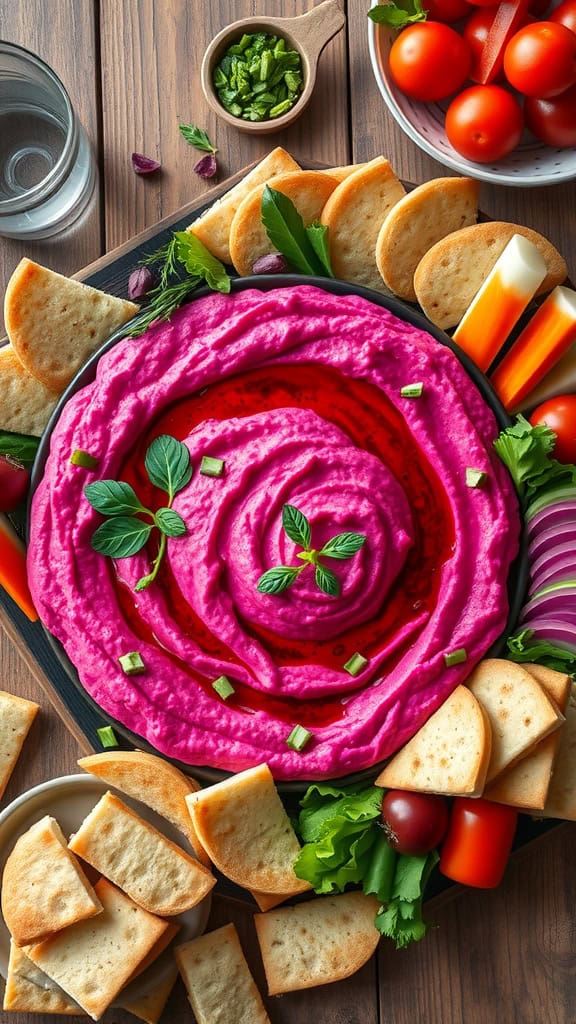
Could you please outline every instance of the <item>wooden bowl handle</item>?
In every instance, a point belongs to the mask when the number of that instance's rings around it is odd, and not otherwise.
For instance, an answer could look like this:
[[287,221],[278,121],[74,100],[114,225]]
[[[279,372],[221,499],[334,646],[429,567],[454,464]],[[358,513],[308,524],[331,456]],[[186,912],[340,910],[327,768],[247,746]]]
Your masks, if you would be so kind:
[[308,12],[294,19],[285,19],[283,24],[289,25],[294,38],[306,52],[310,61],[315,62],[328,42],[342,29],[346,21],[346,17],[342,8],[341,0],[326,0]]

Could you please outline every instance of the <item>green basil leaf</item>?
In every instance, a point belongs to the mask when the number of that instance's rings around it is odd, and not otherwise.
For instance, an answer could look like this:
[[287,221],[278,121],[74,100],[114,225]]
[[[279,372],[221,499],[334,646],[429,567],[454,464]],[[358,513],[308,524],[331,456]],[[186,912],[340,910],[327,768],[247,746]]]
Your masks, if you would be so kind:
[[178,259],[185,267],[188,273],[204,280],[211,289],[223,293],[230,293],[230,278],[223,264],[215,258],[194,234],[185,232],[175,232],[176,244],[176,254]]
[[338,596],[340,592],[340,584],[338,579],[332,571],[318,563],[315,568],[315,581],[319,589],[330,596]]
[[311,539],[311,529],[310,524],[307,518],[299,509],[291,505],[285,504],[282,510],[282,522],[283,528],[288,537],[306,550],[309,550]]
[[185,140],[196,149],[209,153],[216,153],[217,149],[212,145],[206,131],[193,125],[184,124],[180,124],[179,129]]
[[328,235],[329,231],[328,226],[315,222],[305,228],[306,233],[310,242],[326,276],[333,278],[334,274],[331,267]]
[[426,20],[428,14],[423,8],[421,0],[388,0],[390,1],[373,8],[368,13],[369,18],[377,24],[383,24],[395,28],[401,28],[412,23]]
[[169,537],[177,537],[183,535],[186,531],[186,526],[181,516],[171,508],[163,507],[158,510],[155,515],[155,521],[162,533]]
[[129,515],[139,512],[147,511],[143,507],[134,490],[129,484],[122,481],[104,480],[91,483],[84,487],[84,493],[91,506],[97,511],[106,516],[116,517]]
[[299,567],[277,566],[265,572],[258,581],[257,590],[262,593],[271,595],[275,595],[282,592],[292,585],[301,571]]
[[288,197],[267,185],[264,190],[261,203],[261,212],[262,222],[275,249],[284,255],[294,270],[307,275],[322,275],[323,271],[305,229],[303,221],[295,206]]
[[91,547],[99,553],[114,558],[124,558],[135,554],[143,548],[147,541],[153,527],[134,517],[118,516],[102,523],[91,537]]
[[38,437],[10,432],[0,431],[0,455],[7,456],[15,460],[23,465],[29,465],[34,461],[40,441]]
[[185,445],[170,435],[160,435],[152,443],[147,450],[145,457],[145,464],[148,475],[153,484],[168,493],[170,502],[172,501],[174,496],[188,484],[193,473],[188,450]]
[[366,538],[365,535],[349,532],[345,532],[332,538],[327,542],[319,553],[320,556],[324,556],[342,560],[348,559],[358,552],[365,542]]

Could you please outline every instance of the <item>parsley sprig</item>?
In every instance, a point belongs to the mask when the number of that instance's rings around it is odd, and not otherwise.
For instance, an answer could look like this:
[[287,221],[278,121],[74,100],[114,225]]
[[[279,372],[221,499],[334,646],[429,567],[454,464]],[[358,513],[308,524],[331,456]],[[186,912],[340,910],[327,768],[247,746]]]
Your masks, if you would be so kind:
[[365,542],[365,535],[349,532],[342,533],[334,536],[319,550],[311,548],[311,526],[306,516],[297,507],[287,504],[282,508],[282,523],[284,531],[289,538],[302,548],[295,556],[305,564],[298,566],[276,566],[266,571],[258,580],[257,588],[259,592],[271,595],[279,594],[292,585],[298,577],[308,566],[313,565],[315,572],[315,582],[319,589],[330,596],[338,596],[340,592],[340,583],[337,576],[319,560],[323,557],[341,560],[349,559],[358,552]]
[[145,256],[141,262],[145,265],[159,265],[158,276],[158,285],[148,293],[148,304],[134,321],[126,333],[130,337],[140,336],[148,327],[157,322],[169,320],[173,313],[198,286],[203,281],[213,290],[226,294],[230,292],[230,278],[223,264],[215,258],[195,235],[186,231],[173,232],[172,238],[161,248]]
[[170,435],[159,435],[148,448],[145,457],[145,466],[149,479],[154,486],[168,493],[168,503],[155,512],[143,505],[131,485],[123,481],[103,480],[86,485],[84,493],[91,506],[107,518],[95,531],[91,539],[92,548],[103,555],[118,559],[132,556],[143,548],[155,527],[160,535],[158,550],[149,573],[139,579],[135,586],[135,591],[142,591],[152,583],[156,577],[166,550],[167,539],[183,535],[186,531],[186,526],[181,516],[171,507],[175,495],[189,483],[193,473],[188,448]]

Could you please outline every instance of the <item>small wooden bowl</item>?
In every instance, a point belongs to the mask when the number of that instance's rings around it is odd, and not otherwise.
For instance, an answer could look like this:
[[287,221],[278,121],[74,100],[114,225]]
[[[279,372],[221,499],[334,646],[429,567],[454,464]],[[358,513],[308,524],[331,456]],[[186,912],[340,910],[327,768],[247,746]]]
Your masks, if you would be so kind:
[[[246,133],[269,134],[282,130],[293,122],[303,113],[311,98],[316,79],[319,58],[326,45],[343,27],[346,19],[339,0],[325,0],[326,1],[303,15],[294,18],[254,17],[239,20],[220,31],[209,45],[204,55],[201,70],[201,82],[203,91],[210,108],[228,125]],[[249,122],[230,114],[221,104],[213,83],[214,68],[229,47],[241,38],[242,34],[251,34],[261,32],[282,36],[290,47],[301,53],[304,85],[302,92],[292,108],[280,117],[257,122]]]

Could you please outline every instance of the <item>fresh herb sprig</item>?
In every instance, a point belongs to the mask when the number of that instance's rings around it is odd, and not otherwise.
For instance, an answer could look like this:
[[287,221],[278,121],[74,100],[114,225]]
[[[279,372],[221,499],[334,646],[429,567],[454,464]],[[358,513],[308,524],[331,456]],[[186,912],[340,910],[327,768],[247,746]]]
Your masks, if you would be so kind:
[[[230,278],[223,264],[211,254],[195,235],[185,232],[174,232],[172,238],[163,247],[144,257],[141,262],[145,265],[160,265],[158,272],[158,285],[148,293],[148,304],[126,332],[127,336],[136,337],[140,335],[154,323],[169,320],[172,315],[197,287],[203,281],[213,290],[226,294],[230,292]],[[184,269],[187,276],[181,276]]]
[[102,480],[86,485],[84,493],[91,506],[107,518],[95,531],[91,539],[92,548],[103,555],[118,559],[132,556],[143,548],[155,528],[159,531],[160,537],[158,550],[149,573],[139,579],[135,586],[135,591],[142,591],[155,580],[166,550],[167,539],[182,536],[186,531],[186,526],[181,516],[171,507],[175,495],[189,483],[193,473],[188,448],[170,435],[159,435],[148,448],[145,457],[145,466],[149,479],[154,486],[168,493],[168,503],[155,512],[143,505],[130,485],[124,481]]
[[298,577],[308,566],[313,565],[315,572],[315,582],[319,589],[330,596],[338,596],[340,592],[340,583],[337,576],[319,560],[323,557],[341,560],[349,559],[358,552],[365,542],[365,535],[349,532],[339,534],[330,539],[320,550],[311,548],[311,526],[306,516],[297,507],[287,504],[282,508],[282,525],[287,536],[303,549],[295,555],[305,564],[298,566],[276,566],[265,572],[258,580],[257,587],[259,592],[271,595],[279,594],[292,585]]
[[398,29],[402,28],[409,24],[426,20],[427,12],[423,7],[421,0],[386,0],[386,2],[375,7],[368,11],[368,17],[377,24],[383,24]]
[[328,227],[317,223],[305,226],[301,216],[291,200],[282,193],[267,185],[264,190],[261,203],[261,218],[269,239],[277,251],[283,255],[294,270],[307,275],[334,277],[330,262],[328,232]]
[[216,154],[217,148],[213,146],[206,131],[193,125],[183,123],[179,125],[179,130],[184,138],[190,145],[199,150],[211,154]]

